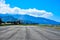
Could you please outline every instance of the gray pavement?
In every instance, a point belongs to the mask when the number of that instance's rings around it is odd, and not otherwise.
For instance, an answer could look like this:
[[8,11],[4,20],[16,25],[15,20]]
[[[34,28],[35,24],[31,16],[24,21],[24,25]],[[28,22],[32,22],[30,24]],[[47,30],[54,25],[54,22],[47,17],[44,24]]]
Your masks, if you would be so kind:
[[35,26],[25,26],[16,25],[12,26],[0,27],[0,40],[60,40],[60,32],[49,30],[44,28],[40,28]]

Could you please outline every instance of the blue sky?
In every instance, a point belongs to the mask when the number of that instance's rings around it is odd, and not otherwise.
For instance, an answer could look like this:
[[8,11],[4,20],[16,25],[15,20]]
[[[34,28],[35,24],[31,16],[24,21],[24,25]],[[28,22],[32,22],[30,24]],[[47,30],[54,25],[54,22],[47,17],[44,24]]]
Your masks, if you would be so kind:
[[27,9],[31,8],[31,9],[35,8],[39,10],[44,10],[48,12],[52,12],[53,16],[50,17],[46,16],[50,19],[55,20],[60,22],[60,0],[5,0],[7,5],[8,4],[9,4],[11,8],[17,7],[23,9]]

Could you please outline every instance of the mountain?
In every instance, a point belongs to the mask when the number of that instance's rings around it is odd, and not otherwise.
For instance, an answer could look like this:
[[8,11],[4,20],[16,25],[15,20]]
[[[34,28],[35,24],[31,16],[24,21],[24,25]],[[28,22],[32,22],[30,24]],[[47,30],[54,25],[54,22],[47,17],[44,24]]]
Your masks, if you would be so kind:
[[15,14],[0,14],[0,19],[1,17],[4,22],[10,21],[14,22],[12,21],[18,21],[18,19],[21,23],[26,24],[56,24],[54,25],[59,24],[60,24],[60,22],[56,22],[56,21],[44,18],[40,17],[35,17],[27,15],[23,15]]
[[[3,22],[13,22],[19,20],[13,16],[15,15],[7,14],[0,14],[0,18],[1,18]],[[16,17],[17,17],[17,16],[16,15]]]
[[60,24],[60,22],[57,22],[53,20],[48,19],[41,17],[35,17],[27,15],[23,15],[21,18],[22,21],[23,19],[24,23],[27,22],[25,23],[29,23],[32,24],[30,23],[39,24]]

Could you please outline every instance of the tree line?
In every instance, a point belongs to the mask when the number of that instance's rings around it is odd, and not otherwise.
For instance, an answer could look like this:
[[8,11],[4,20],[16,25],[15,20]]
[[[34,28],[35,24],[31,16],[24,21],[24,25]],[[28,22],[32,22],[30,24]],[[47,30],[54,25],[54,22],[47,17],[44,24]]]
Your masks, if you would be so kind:
[[[16,21],[12,22],[9,21],[7,22],[6,23],[17,24],[20,24],[20,21]],[[1,17],[0,20],[0,26],[3,22],[4,24],[5,22],[2,21]]]

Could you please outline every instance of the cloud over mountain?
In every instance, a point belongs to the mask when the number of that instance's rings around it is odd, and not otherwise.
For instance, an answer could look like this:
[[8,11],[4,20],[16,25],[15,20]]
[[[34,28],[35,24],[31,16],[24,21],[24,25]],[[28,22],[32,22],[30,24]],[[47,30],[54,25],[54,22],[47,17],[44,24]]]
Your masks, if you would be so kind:
[[52,12],[48,12],[44,10],[39,10],[35,8],[23,9],[22,9],[18,7],[11,8],[9,3],[8,5],[7,3],[6,5],[5,0],[0,0],[0,13],[4,14],[8,13],[9,14],[19,14],[24,15],[25,14],[36,17],[46,17],[44,18],[53,16]]

